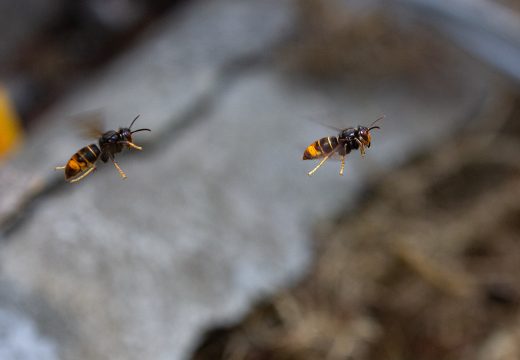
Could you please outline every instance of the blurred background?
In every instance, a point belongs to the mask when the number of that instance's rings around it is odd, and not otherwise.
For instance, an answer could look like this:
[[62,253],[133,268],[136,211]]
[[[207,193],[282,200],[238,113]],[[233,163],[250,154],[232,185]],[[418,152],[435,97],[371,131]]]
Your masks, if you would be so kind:
[[[3,0],[0,7],[0,359],[401,359],[458,359],[511,360],[520,358],[520,161],[520,2],[512,0],[457,0],[444,3],[432,0],[194,0],[190,1],[94,0]],[[83,122],[102,116],[106,130],[127,126],[136,115],[141,115],[135,126],[153,129],[133,136],[143,150],[118,153],[118,162],[129,178],[123,181],[112,164],[98,164],[97,170],[77,184],[68,184],[54,167],[64,165],[77,150],[97,140],[82,137]],[[306,173],[317,164],[300,160],[306,147],[318,138],[337,135],[329,127],[367,126],[384,114],[363,161],[358,152],[349,154],[344,176],[339,176],[339,162],[329,161],[310,178]]]

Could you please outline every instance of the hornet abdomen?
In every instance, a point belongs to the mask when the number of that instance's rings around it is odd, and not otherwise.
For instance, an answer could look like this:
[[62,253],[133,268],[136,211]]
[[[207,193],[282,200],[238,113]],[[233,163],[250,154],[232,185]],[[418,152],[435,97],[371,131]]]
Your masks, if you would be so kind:
[[80,176],[92,168],[97,160],[101,153],[99,147],[95,144],[91,144],[84,147],[77,151],[70,159],[67,163],[65,167],[65,179],[69,181]]
[[338,145],[338,141],[337,137],[329,136],[330,137],[325,137],[318,140],[309,145],[304,152],[303,156],[303,160],[316,159],[327,155],[334,151]]

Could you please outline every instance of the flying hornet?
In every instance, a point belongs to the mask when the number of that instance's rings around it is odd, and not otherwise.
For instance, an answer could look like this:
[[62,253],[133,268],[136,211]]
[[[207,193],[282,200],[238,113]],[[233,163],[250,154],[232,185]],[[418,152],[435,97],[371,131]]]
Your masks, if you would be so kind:
[[371,144],[371,136],[370,132],[375,129],[380,129],[380,126],[373,126],[385,117],[384,115],[377,119],[369,127],[363,126],[351,127],[344,129],[336,129],[340,133],[336,136],[329,136],[317,140],[307,147],[303,154],[303,160],[321,159],[317,166],[308,173],[309,176],[313,175],[326,161],[334,155],[339,156],[341,161],[340,172],[343,176],[345,164],[345,156],[354,150],[359,150],[363,158],[365,156],[366,148],[369,148]]
[[126,179],[126,175],[115,160],[115,155],[126,148],[140,150],[143,148],[133,143],[132,134],[142,131],[152,131],[147,128],[135,130],[131,130],[134,123],[139,117],[139,115],[134,118],[129,127],[119,128],[119,130],[110,130],[103,133],[97,128],[91,129],[91,133],[99,136],[98,145],[94,143],[86,146],[77,151],[70,159],[65,166],[56,167],[55,170],[64,170],[65,180],[71,183],[80,181],[96,169],[96,163],[100,158],[105,164],[110,159],[122,178]]

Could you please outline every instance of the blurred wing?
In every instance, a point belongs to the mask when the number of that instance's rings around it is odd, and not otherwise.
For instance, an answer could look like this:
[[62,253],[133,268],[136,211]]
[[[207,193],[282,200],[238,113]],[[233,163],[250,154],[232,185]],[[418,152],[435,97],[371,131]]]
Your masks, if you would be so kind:
[[90,139],[94,138],[96,139],[100,137],[104,132],[104,117],[101,111],[95,110],[97,111],[92,111],[86,112],[72,116],[72,120],[78,125],[82,137]]
[[344,130],[337,127],[320,121],[315,120],[311,120],[314,122],[332,130],[334,130],[339,133],[340,131]]
[[337,127],[326,123],[316,119],[316,118],[309,116],[303,116],[309,121],[315,123],[330,129],[335,131],[338,132],[342,131],[343,130]]
[[[334,154],[329,157],[329,161],[339,161],[341,160],[341,156],[336,152]],[[346,156],[345,154],[345,159],[347,159],[347,157],[351,154],[347,154]]]

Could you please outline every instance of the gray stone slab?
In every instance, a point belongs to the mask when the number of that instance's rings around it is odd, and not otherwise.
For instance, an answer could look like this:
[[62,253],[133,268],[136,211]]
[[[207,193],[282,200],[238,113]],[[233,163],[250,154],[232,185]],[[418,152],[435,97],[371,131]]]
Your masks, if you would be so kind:
[[200,104],[217,95],[228,75],[225,68],[235,61],[263,55],[265,51],[287,37],[294,30],[295,14],[292,2],[274,0],[258,1],[221,0],[217,1],[194,1],[154,26],[142,36],[133,49],[87,81],[77,90],[70,94],[64,102],[45,114],[37,126],[30,131],[34,135],[26,142],[24,151],[4,171],[0,180],[0,222],[17,217],[18,207],[26,202],[27,194],[37,194],[39,189],[46,189],[57,180],[59,174],[48,171],[52,167],[63,165],[76,150],[95,140],[82,138],[80,123],[85,114],[100,111],[104,116],[106,129],[128,125],[137,114],[141,114],[141,120],[136,124],[152,128],[153,132],[146,137],[151,142],[156,142],[176,124],[184,122],[186,113],[201,106]]
[[[141,123],[154,129],[152,136],[157,135],[177,121],[180,114],[208,94],[217,92],[225,66],[239,59],[262,55],[264,51],[289,36],[294,27],[294,11],[290,1],[268,0],[259,2],[255,1],[221,0],[217,1],[196,1],[172,15],[145,33],[134,48],[91,79],[80,89],[70,95],[65,103],[45,115],[43,121],[44,125],[32,131],[41,135],[30,144],[36,151],[58,159],[65,152],[75,151],[79,140],[74,115],[87,113],[94,110],[102,110],[106,118],[106,127],[113,128],[128,124],[138,114],[142,115]],[[31,165],[45,169],[47,165],[34,160]],[[62,141],[49,143],[47,139],[60,137]],[[111,86],[99,86],[104,83]]]

